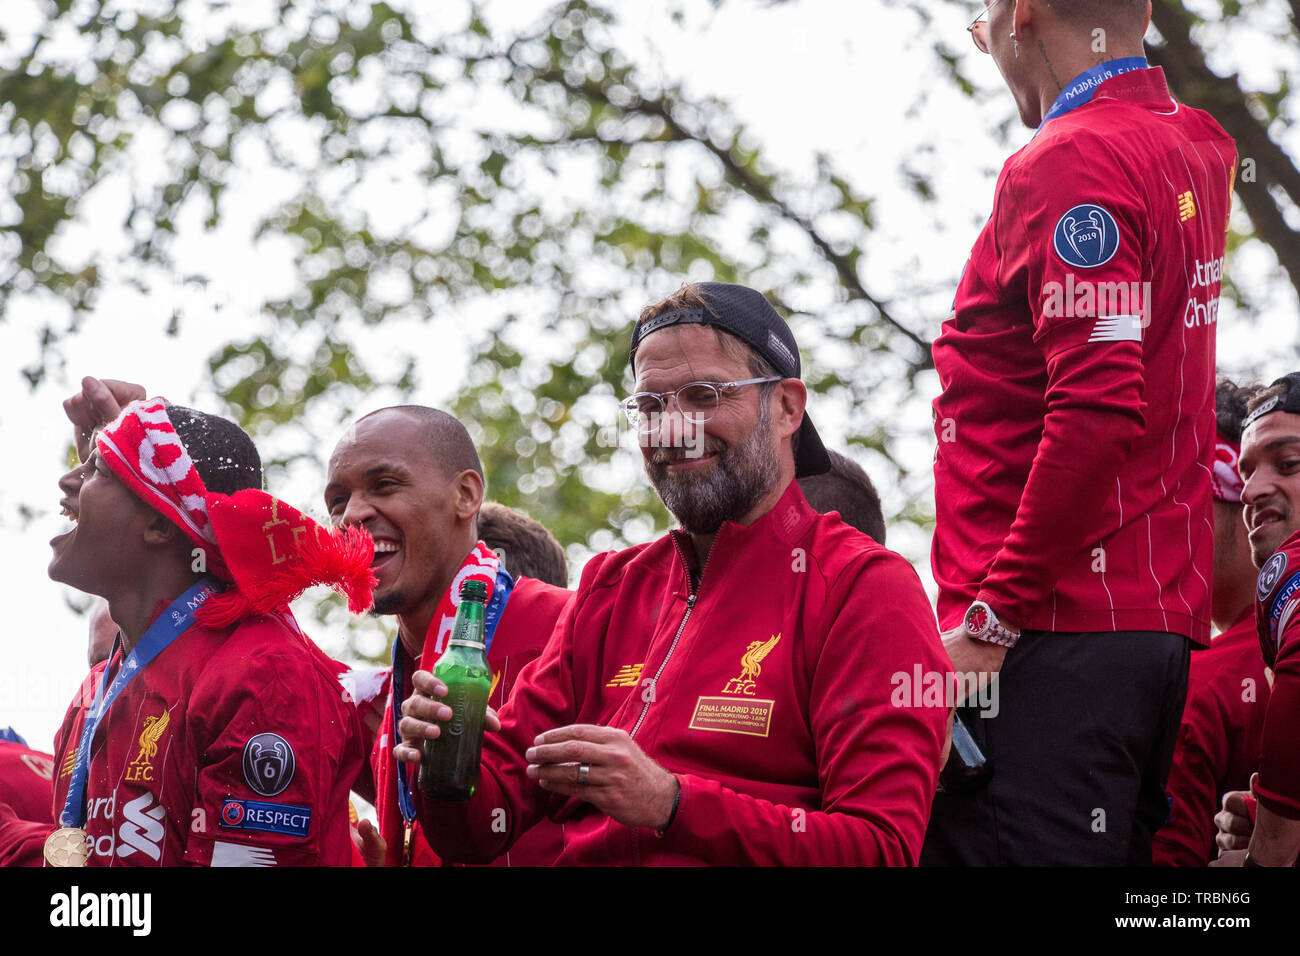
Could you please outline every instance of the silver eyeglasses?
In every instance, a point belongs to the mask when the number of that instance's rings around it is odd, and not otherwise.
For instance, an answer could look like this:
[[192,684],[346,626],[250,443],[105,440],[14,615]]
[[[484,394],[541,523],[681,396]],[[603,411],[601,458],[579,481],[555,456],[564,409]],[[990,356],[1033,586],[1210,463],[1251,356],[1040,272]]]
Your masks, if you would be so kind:
[[741,387],[783,380],[781,376],[770,376],[723,383],[707,382],[690,382],[668,393],[638,392],[619,403],[632,426],[641,432],[653,431],[658,426],[659,418],[666,412],[668,398],[672,397],[685,420],[696,425],[705,423],[713,417],[721,401],[723,395]]
[[973,42],[980,51],[987,54],[989,50],[986,37],[981,36],[982,31],[987,29],[987,18],[991,10],[999,0],[992,0],[986,4],[984,10],[970,23],[966,29],[971,34]]

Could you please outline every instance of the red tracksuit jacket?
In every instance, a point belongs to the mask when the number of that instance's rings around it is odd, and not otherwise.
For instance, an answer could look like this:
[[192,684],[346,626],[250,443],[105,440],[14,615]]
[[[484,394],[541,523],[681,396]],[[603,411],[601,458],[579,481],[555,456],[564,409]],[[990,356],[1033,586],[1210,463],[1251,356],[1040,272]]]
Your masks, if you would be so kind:
[[[215,630],[196,625],[182,634],[133,679],[111,707],[93,739],[87,787],[89,866],[210,865],[214,866],[349,865],[352,857],[348,809],[348,792],[364,759],[358,714],[337,679],[337,666],[302,633],[287,608],[276,614],[246,619],[232,628]],[[62,810],[86,712],[105,666],[119,667],[121,653],[93,669],[56,735],[55,813]]]
[[[480,789],[467,805],[417,800],[417,810],[436,851],[453,860],[487,861],[501,853],[543,816],[565,823],[562,864],[915,864],[936,785],[948,707],[901,690],[918,676],[944,681],[950,670],[927,598],[908,563],[834,517],[815,513],[792,481],[775,507],[750,526],[723,523],[695,588],[690,577],[695,557],[687,536],[678,531],[649,544],[597,556],[587,564],[573,602],[540,658],[525,671],[501,715],[504,730],[486,736]],[[546,793],[525,777],[524,753],[538,733],[577,722],[624,728],[651,758],[676,775],[682,787],[677,815],[665,835],[621,825],[582,801]]]
[[[488,704],[499,711],[509,698],[523,669],[540,654],[573,593],[530,578],[518,577],[492,640],[488,658],[493,673],[498,679]],[[390,676],[385,715],[371,755],[371,765],[376,783],[376,811],[380,832],[387,844],[386,866],[402,865],[404,827],[397,795],[397,762],[392,753],[393,699]],[[552,866],[562,847],[562,826],[544,821],[527,834],[511,851],[495,862],[501,865],[528,866]],[[411,836],[411,866],[438,866],[442,862],[429,846],[417,820]],[[404,683],[398,705],[412,693],[411,676],[414,668],[404,648],[400,648],[405,657]],[[442,650],[430,638],[420,658],[434,664]],[[407,773],[411,787],[416,790],[417,767],[411,766]]]
[[1258,779],[1255,789],[1259,802],[1273,812],[1292,819],[1300,819],[1300,614],[1296,613],[1300,606],[1300,531],[1288,538],[1281,547],[1261,568],[1257,586],[1256,625],[1265,664],[1273,670],[1273,680],[1262,736]]
[[1218,855],[1213,817],[1218,812],[1222,795],[1229,790],[1246,790],[1258,763],[1259,749],[1269,691],[1255,631],[1255,617],[1249,613],[1214,640],[1209,648],[1191,654],[1188,694],[1166,790],[1170,797],[1170,818],[1153,840],[1153,862],[1162,866],[1205,866]]

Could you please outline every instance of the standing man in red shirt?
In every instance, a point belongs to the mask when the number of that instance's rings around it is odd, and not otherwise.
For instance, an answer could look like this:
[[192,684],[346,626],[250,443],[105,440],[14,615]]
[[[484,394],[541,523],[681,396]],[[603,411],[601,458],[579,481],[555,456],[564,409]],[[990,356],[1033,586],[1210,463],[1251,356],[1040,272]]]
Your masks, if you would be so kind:
[[1154,838],[1153,861],[1162,866],[1205,866],[1218,855],[1214,817],[1224,793],[1246,789],[1256,768],[1269,691],[1255,625],[1256,572],[1242,512],[1243,483],[1237,469],[1242,428],[1248,401],[1260,386],[1241,388],[1224,379],[1216,387],[1217,438],[1213,478],[1215,553],[1213,572],[1213,622],[1220,632],[1209,648],[1192,652],[1186,703],[1167,785],[1170,803],[1170,818]]
[[999,673],[999,715],[971,722],[993,770],[988,788],[972,794],[940,794],[927,839],[927,863],[1123,865],[1150,861],[1152,835],[1167,815],[1163,786],[1184,701],[1189,644],[1209,642],[1212,550],[1210,479],[1214,450],[1214,338],[1235,155],[1232,141],[1209,116],[1171,99],[1161,70],[1147,67],[1141,42],[1151,13],[1147,0],[994,0],[971,30],[977,47],[992,56],[1034,138],[1005,164],[996,187],[992,215],[973,248],[933,354],[943,391],[934,405],[938,447],[935,466],[936,523],[932,559],[945,644],[958,673]]

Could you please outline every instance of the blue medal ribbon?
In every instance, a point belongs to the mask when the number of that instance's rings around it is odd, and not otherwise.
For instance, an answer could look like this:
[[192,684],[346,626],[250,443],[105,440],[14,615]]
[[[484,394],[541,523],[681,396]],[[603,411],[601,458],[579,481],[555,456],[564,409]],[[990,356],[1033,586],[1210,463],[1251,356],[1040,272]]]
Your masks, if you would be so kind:
[[97,729],[113,703],[132,680],[155,658],[194,624],[194,612],[220,588],[215,578],[205,577],[176,599],[154,622],[127,656],[110,684],[108,677],[109,667],[105,667],[94,701],[86,713],[60,822],[63,827],[82,827],[86,820],[86,792],[92,742]]
[[1128,57],[1115,59],[1093,67],[1076,76],[1060,93],[1044,117],[1038,130],[1049,121],[1083,105],[1090,101],[1099,85],[1106,80],[1130,71],[1150,68],[1145,57]]
[[[504,567],[499,567],[495,578],[492,596],[485,608],[485,655],[490,649],[495,631],[506,605],[515,582]],[[396,695],[404,691],[404,677],[401,665],[401,638],[394,639],[393,653],[392,685],[394,689],[393,724],[393,739],[394,745],[402,739],[397,726],[400,721],[400,707]],[[397,766],[399,804],[405,823],[410,824],[415,818],[413,797],[405,763],[398,761]]]

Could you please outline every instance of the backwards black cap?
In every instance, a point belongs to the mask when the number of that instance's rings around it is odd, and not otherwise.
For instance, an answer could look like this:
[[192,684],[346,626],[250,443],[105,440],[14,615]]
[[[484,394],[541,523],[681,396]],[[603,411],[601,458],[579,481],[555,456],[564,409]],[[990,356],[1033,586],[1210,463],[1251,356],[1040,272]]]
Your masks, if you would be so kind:
[[[709,308],[690,308],[670,311],[638,323],[633,332],[630,355],[633,366],[637,349],[647,336],[660,329],[679,324],[700,324],[715,327],[736,336],[766,360],[784,378],[801,378],[801,365],[798,347],[790,328],[761,293],[744,286],[717,282],[704,282],[695,285]],[[829,456],[806,410],[800,429],[795,465],[796,478],[827,473],[831,467]]]
[[1282,411],[1300,415],[1300,372],[1294,372],[1274,380],[1269,387],[1286,384],[1288,391],[1282,395],[1274,396],[1264,402],[1247,415],[1242,424],[1242,432],[1258,419],[1273,412]]

